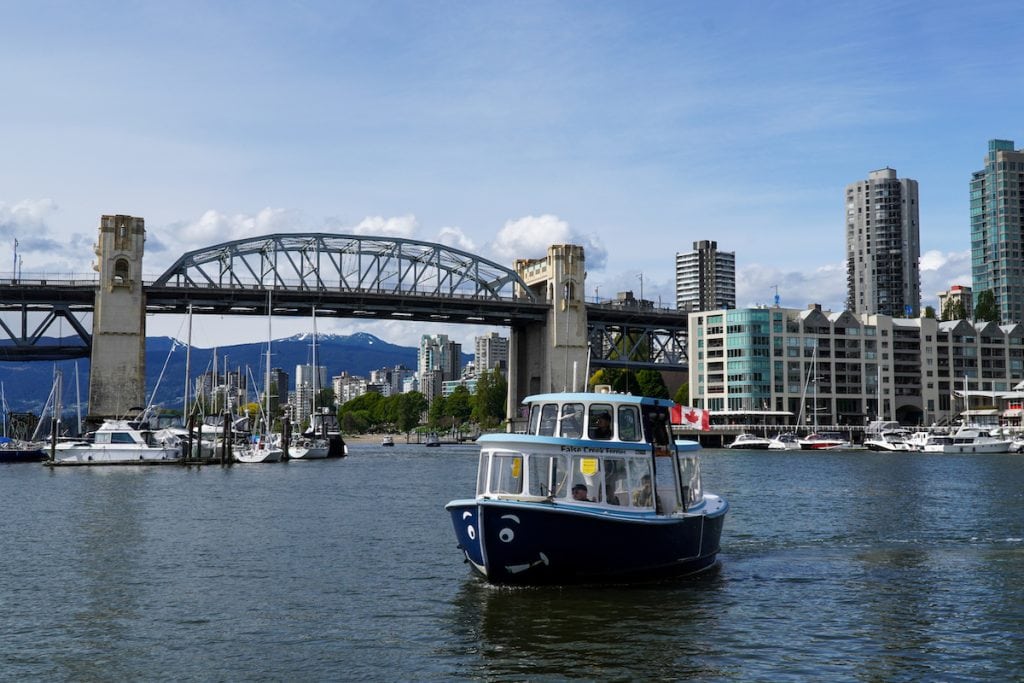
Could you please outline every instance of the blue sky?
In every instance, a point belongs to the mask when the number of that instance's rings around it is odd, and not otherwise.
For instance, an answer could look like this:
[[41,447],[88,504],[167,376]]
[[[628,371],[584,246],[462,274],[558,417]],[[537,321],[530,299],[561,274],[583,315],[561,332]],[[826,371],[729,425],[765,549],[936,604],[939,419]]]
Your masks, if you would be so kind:
[[[674,255],[704,238],[737,255],[739,306],[771,302],[777,284],[783,306],[841,308],[845,298],[844,187],[885,165],[920,182],[923,304],[934,305],[938,290],[970,281],[968,183],[992,138],[1012,139],[1024,148],[1022,57],[1018,36],[1024,10],[1017,2],[869,2],[849,3],[773,2],[368,3],[302,2],[0,2],[0,71],[5,95],[0,117],[0,277],[11,270],[10,245],[18,238],[23,273],[87,273],[101,214],[143,215],[147,222],[146,273],[155,277],[182,252],[241,237],[292,231],[363,232],[446,242],[509,265],[514,257],[540,256],[551,242],[572,241],[588,249],[588,296],[631,290],[668,305],[674,301]],[[246,341],[266,335],[263,321],[204,318],[194,325],[200,346]],[[336,333],[365,329],[396,343],[411,343],[427,330],[339,321]],[[149,320],[149,333],[179,334],[181,321],[165,316]],[[302,321],[274,324],[282,335],[303,328]],[[469,343],[474,330],[453,327],[449,333]]]

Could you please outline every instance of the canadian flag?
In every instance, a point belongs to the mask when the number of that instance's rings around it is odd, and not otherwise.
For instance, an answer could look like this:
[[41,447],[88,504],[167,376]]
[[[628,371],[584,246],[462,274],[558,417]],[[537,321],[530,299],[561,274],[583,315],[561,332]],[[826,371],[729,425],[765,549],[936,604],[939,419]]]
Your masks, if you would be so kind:
[[692,429],[696,429],[702,431],[710,431],[710,412],[705,409],[698,409],[685,406],[676,405],[671,408],[671,420],[673,424],[684,425]]

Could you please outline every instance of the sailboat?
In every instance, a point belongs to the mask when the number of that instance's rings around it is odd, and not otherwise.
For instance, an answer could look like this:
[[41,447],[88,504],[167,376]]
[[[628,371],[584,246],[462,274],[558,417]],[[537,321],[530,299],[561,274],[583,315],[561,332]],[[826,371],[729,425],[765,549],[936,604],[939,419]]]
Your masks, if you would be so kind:
[[813,348],[811,369],[807,381],[813,384],[813,401],[812,405],[813,419],[813,432],[803,439],[798,440],[799,445],[802,450],[826,450],[849,449],[850,443],[838,432],[819,432],[817,419],[819,410],[817,390],[819,379],[817,372],[817,344]]
[[330,443],[325,435],[313,429],[313,415],[317,414],[317,407],[316,403],[319,390],[319,369],[317,365],[316,342],[317,342],[316,311],[315,306],[312,310],[312,398],[310,418],[311,429],[295,439],[294,443],[290,443],[288,449],[288,457],[292,459],[307,460],[328,458],[330,450]]
[[3,413],[3,432],[0,438],[0,462],[39,462],[45,459],[44,444],[39,441],[27,441],[9,437],[8,432],[9,417],[10,413],[6,398],[3,384],[0,382],[0,409]]
[[260,463],[279,462],[283,460],[284,453],[282,449],[271,436],[270,423],[271,419],[270,408],[270,372],[272,335],[271,318],[272,312],[271,293],[268,289],[267,299],[268,335],[264,392],[265,396],[265,409],[261,406],[263,429],[259,434],[250,436],[244,443],[236,447],[234,454],[236,462],[243,463]]

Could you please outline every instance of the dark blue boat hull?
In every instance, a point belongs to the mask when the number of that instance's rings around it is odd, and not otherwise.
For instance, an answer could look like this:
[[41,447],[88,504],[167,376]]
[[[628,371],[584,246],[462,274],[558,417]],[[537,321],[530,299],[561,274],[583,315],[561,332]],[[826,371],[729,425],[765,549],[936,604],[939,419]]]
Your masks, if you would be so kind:
[[697,573],[712,567],[716,561],[726,509],[724,503],[712,514],[669,517],[646,513],[623,513],[604,507],[516,501],[452,501],[448,506],[459,545],[473,567],[490,581],[499,584],[547,584],[634,581]]
[[47,456],[45,452],[39,449],[0,449],[0,463],[29,462],[41,462],[45,460]]

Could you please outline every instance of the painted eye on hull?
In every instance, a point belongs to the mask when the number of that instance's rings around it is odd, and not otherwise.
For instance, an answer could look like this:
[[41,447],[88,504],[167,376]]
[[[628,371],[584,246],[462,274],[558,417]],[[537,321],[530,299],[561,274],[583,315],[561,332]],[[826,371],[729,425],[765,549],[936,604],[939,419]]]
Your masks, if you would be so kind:
[[[509,543],[515,539],[515,532],[510,527],[504,527],[498,534],[498,539],[505,543]],[[520,520],[517,515],[507,514],[502,516],[501,519],[510,521],[520,525]]]
[[475,528],[471,525],[470,525],[468,526],[467,527],[467,533],[468,537],[472,540],[475,540],[476,536]]

